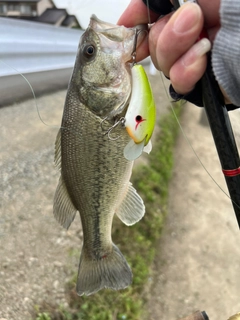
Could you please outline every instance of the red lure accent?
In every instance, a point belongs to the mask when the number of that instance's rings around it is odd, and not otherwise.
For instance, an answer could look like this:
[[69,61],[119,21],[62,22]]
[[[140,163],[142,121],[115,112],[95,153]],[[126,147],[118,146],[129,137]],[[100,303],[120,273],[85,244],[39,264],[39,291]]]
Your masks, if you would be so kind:
[[143,119],[141,115],[137,115],[135,119],[136,123],[135,130],[137,130],[138,125],[142,122],[147,120],[145,119]]

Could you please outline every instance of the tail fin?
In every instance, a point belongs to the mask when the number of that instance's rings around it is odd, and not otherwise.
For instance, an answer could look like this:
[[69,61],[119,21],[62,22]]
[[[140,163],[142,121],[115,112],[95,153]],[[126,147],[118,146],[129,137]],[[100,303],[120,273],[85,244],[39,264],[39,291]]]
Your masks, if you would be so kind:
[[113,243],[113,249],[111,253],[105,257],[100,260],[90,260],[84,253],[84,248],[82,251],[79,267],[78,277],[77,284],[77,291],[78,295],[90,295],[104,288],[109,288],[114,290],[118,290],[123,289],[130,285],[132,281],[132,273],[130,268],[126,260],[119,249]]

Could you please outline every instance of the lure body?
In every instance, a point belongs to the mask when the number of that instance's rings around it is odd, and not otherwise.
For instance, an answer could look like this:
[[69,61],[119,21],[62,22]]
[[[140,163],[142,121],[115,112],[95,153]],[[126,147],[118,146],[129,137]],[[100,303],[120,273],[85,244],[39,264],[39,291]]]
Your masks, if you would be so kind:
[[153,97],[152,90],[148,78],[144,69],[142,65],[135,64],[131,69],[132,75],[132,92],[129,105],[125,117],[125,126],[128,133],[132,140],[124,149],[124,156],[129,160],[133,160],[140,156],[143,151],[150,152],[150,150],[143,148],[149,144],[151,150],[151,143],[149,143],[154,129],[156,117],[156,109],[155,102]]

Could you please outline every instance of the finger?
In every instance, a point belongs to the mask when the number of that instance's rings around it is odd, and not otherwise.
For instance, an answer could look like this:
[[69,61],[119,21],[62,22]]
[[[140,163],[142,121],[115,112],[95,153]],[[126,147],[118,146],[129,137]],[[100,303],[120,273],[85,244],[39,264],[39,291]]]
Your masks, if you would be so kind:
[[209,40],[205,38],[203,38],[193,46],[189,50],[189,51],[182,56],[172,67],[169,73],[172,85],[176,92],[180,94],[185,94],[191,92],[195,86],[195,85],[200,79],[205,71],[207,63],[207,59],[206,54],[211,48],[211,44]]
[[145,36],[145,37],[142,41],[137,47],[136,54],[136,62],[138,62],[144,59],[149,56],[149,51],[148,36]]
[[[156,21],[159,15],[155,13],[149,9],[147,7],[142,1],[143,0],[132,0],[122,15],[119,19],[117,24],[119,25],[123,25],[127,27],[132,27],[141,24],[147,24],[147,23]],[[145,37],[145,38],[137,48],[136,60],[137,62],[142,60],[149,56],[149,52],[148,37]]]
[[132,0],[117,22],[118,25],[123,25],[127,27],[132,27],[137,25],[140,24],[152,23],[152,22],[156,21],[159,16],[159,14],[154,13],[154,12],[147,8],[147,6],[141,1],[143,0]]
[[205,25],[206,29],[210,28],[221,25],[220,24],[220,18],[219,14],[220,8],[220,0],[208,1],[210,0],[198,0],[198,3],[199,5],[202,9],[204,17]]
[[192,45],[196,42],[202,29],[203,25],[203,16],[200,7],[196,4],[190,3],[184,5],[174,13],[164,27],[163,26],[161,20],[156,23],[152,28],[150,32],[149,39],[150,54],[157,68],[163,71],[166,76],[169,76],[169,71],[172,66],[185,52],[189,50]]
[[158,62],[156,53],[157,49],[157,45],[159,37],[160,37],[162,32],[172,15],[172,14],[173,13],[169,14],[160,19],[156,24],[151,27],[149,34],[149,49],[151,57],[153,63],[157,69],[161,70],[159,66],[159,62]]
[[216,35],[220,28],[220,27],[218,24],[217,26],[209,28],[208,27],[207,33],[208,31],[208,37],[212,44],[214,40]]

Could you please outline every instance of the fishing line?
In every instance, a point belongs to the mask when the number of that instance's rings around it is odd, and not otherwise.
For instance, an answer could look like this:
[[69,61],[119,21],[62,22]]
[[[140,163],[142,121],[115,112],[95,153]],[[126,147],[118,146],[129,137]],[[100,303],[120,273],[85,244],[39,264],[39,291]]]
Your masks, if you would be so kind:
[[45,126],[53,128],[59,128],[63,129],[65,128],[54,125],[50,125],[45,122],[42,117],[40,113],[37,101],[37,97],[36,96],[33,88],[28,79],[20,72],[15,68],[4,61],[0,59],[0,62],[4,64],[8,67],[13,70],[25,80],[29,87],[31,91],[32,95],[33,96],[36,109],[38,116],[40,120]]
[[[20,72],[15,68],[7,63],[1,59],[0,60],[0,61],[11,69],[13,70],[25,80],[29,87],[31,91],[32,95],[34,99],[35,106],[36,108],[37,114],[41,122],[46,126],[51,128],[55,128],[59,129],[66,130],[70,131],[72,134],[77,135],[77,131],[76,133],[73,129],[70,129],[66,127],[54,125],[51,125],[45,122],[42,117],[41,115],[37,101],[37,97],[36,96],[33,88],[31,84],[27,78]],[[116,126],[116,124],[114,124],[107,133],[110,138],[110,136],[111,130],[117,126],[119,124],[119,120]],[[122,123],[122,119],[120,119],[121,124]],[[111,138],[110,140],[116,140],[112,138]],[[104,120],[106,120],[105,118]],[[101,125],[102,127],[102,124]]]
[[[210,178],[221,191],[239,208],[240,208],[239,204],[238,204],[234,201],[232,199],[227,193],[219,184],[214,178],[204,164],[193,147],[189,139],[180,122],[175,112],[172,101],[170,101],[170,104],[171,110],[178,125],[183,135],[183,136],[189,147],[192,151],[196,157],[198,161]],[[162,74],[160,73],[161,74],[161,78],[164,86],[165,91],[167,90],[163,81]]]
[[[202,161],[193,147],[189,139],[180,122],[175,112],[172,101],[170,101],[170,104],[171,110],[178,125],[180,129],[182,134],[183,134],[184,138],[187,143],[189,147],[192,151],[196,157],[198,161],[202,167],[206,172],[211,179],[222,192],[231,200],[232,200],[228,194],[226,192],[218,183],[213,177]],[[165,85],[163,81],[162,75],[161,73],[161,77],[164,88],[164,89],[167,93]]]
[[[169,99],[171,110],[184,138],[187,143],[187,144],[194,154],[198,161],[201,166],[205,171],[217,187],[232,201],[239,207],[239,205],[235,203],[227,193],[218,183],[213,177],[209,171],[203,163],[195,150],[192,145],[178,118],[176,114],[173,106],[173,102],[170,100],[168,92],[164,82],[162,74],[160,70],[159,72],[164,89],[166,94]],[[35,94],[34,90],[31,84],[27,78],[20,72],[17,69],[0,59],[0,63],[1,62],[13,70],[25,80],[29,87],[33,96],[36,109],[38,116],[40,120],[45,126],[53,128],[66,129],[68,129],[60,126],[53,125],[50,125],[44,121],[40,113],[39,107],[37,102],[37,98]],[[146,1],[147,7],[148,20],[149,24],[151,24],[150,11],[149,6],[149,2],[148,0]]]
[[[240,206],[236,203],[231,198],[228,194],[219,184],[214,178],[204,164],[193,147],[177,116],[174,109],[173,105],[173,101],[170,100],[169,94],[164,82],[162,73],[160,70],[159,72],[164,89],[167,97],[168,97],[170,104],[171,110],[175,119],[186,142],[191,151],[193,152],[196,158],[201,166],[202,167],[213,182],[223,193],[226,196],[238,207],[240,208]],[[150,15],[149,2],[150,1],[146,0],[147,6],[148,18],[149,24],[151,24]]]

